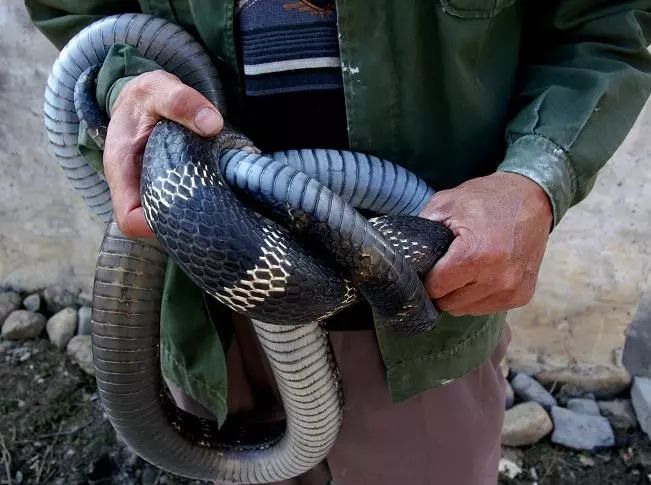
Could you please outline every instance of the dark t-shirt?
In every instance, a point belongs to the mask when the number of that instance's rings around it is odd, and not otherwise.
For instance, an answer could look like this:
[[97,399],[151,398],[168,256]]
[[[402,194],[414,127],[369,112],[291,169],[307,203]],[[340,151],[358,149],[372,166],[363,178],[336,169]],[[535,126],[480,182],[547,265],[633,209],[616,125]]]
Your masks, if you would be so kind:
[[[276,0],[243,0],[238,3],[237,14],[239,29],[239,50],[244,68],[245,112],[244,120],[245,130],[259,148],[266,152],[296,148],[323,148],[346,149],[348,145],[345,105],[340,64],[335,4],[334,0],[308,1]],[[369,305],[360,303],[327,320],[328,330],[372,328]]]

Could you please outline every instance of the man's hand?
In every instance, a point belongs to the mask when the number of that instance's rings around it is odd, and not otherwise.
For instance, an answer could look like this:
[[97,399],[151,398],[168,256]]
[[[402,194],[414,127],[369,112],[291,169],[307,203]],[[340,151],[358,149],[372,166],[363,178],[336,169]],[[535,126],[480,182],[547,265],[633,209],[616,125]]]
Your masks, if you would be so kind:
[[218,134],[223,127],[223,118],[216,108],[196,90],[184,84],[176,77],[163,71],[154,71],[141,75],[127,83],[115,102],[111,119],[108,128],[103,158],[104,170],[111,193],[115,219],[122,232],[128,237],[154,237],[145,220],[140,198],[140,178],[142,157],[147,140],[156,123],[163,118],[176,121],[202,136],[212,136]]
[[456,236],[447,253],[427,274],[425,284],[431,298],[435,299],[439,308],[453,315],[481,315],[510,309],[525,305],[533,296],[536,281],[552,222],[552,209],[548,197],[539,185],[524,176],[511,173],[498,172],[489,176],[473,179],[455,188],[436,193],[420,215],[429,219],[443,222]]

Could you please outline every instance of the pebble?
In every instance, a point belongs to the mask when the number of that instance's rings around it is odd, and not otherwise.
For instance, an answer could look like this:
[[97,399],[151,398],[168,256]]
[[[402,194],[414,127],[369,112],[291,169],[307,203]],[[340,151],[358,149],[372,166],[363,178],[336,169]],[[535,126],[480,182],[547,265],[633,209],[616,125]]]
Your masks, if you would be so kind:
[[41,307],[41,296],[37,293],[33,293],[28,296],[24,299],[22,303],[24,308],[30,311],[34,312],[38,312]]
[[588,467],[592,467],[595,465],[595,461],[592,457],[583,455],[582,454],[579,458],[579,462],[584,466]]
[[8,291],[0,293],[0,327],[3,323],[12,312],[20,308],[21,301],[20,296],[18,293],[11,291]]
[[505,403],[505,409],[509,409],[513,407],[514,401],[514,392],[512,387],[509,382],[505,379],[504,378],[505,386],[505,398],[506,396]]
[[66,308],[53,315],[47,322],[46,329],[51,342],[59,349],[64,349],[74,334],[77,328],[77,311],[72,308]]
[[92,350],[91,337],[88,335],[78,335],[71,338],[67,345],[66,352],[71,359],[84,371],[88,374],[94,376],[95,374],[92,357]]
[[643,431],[651,438],[651,379],[644,377],[636,377],[634,380],[631,392],[631,398],[633,407],[638,421]]
[[548,410],[557,405],[556,399],[537,381],[524,373],[519,373],[511,380],[511,385],[516,395],[525,401],[532,401],[536,402]]
[[54,285],[46,288],[43,292],[43,297],[46,303],[47,310],[52,313],[56,313],[67,307],[76,306],[77,304],[77,295],[74,293],[58,285]]
[[625,368],[616,365],[581,363],[578,363],[573,365],[549,369],[543,369],[535,375],[536,379],[544,385],[549,386],[560,384],[566,384],[587,393],[593,393],[596,398],[603,399],[609,399],[624,391],[630,386],[631,380],[631,376]]
[[628,430],[637,427],[637,420],[630,400],[626,399],[616,399],[618,400],[606,401],[602,401],[596,402],[602,415],[607,418],[614,429]]
[[501,458],[499,462],[499,473],[504,476],[512,480],[522,473],[522,468],[514,462],[506,458]]
[[567,409],[577,413],[584,414],[599,416],[601,415],[599,408],[597,404],[594,400],[582,398],[574,398],[568,400],[567,405]]
[[7,317],[2,327],[2,337],[6,339],[13,340],[32,339],[38,337],[42,331],[46,321],[45,317],[41,314],[24,310],[15,310]]
[[81,306],[78,311],[78,320],[77,335],[91,335],[91,318],[92,310],[90,306]]
[[587,414],[580,414],[564,408],[554,406],[551,411],[554,427],[554,431],[551,437],[552,442],[570,448],[577,450],[593,451],[605,448],[613,447],[615,444],[615,437],[612,429],[607,419],[601,416],[595,416]]
[[597,399],[593,393],[587,392],[572,385],[566,384],[561,385],[556,394],[557,400],[561,406],[566,406],[569,399],[579,398],[595,400]]
[[502,431],[502,444],[506,446],[524,446],[536,443],[552,431],[552,423],[547,413],[543,407],[534,401],[519,404],[506,411]]

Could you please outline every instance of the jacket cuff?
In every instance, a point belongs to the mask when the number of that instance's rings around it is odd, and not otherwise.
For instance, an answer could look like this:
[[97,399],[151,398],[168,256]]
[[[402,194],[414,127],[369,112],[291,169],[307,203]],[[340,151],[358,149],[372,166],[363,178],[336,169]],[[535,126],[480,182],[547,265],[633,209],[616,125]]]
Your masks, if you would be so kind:
[[553,228],[557,225],[565,213],[573,203],[577,189],[576,174],[565,152],[551,141],[539,135],[524,135],[509,145],[504,161],[498,166],[497,171],[516,173],[526,177],[540,185],[550,199],[553,210]]

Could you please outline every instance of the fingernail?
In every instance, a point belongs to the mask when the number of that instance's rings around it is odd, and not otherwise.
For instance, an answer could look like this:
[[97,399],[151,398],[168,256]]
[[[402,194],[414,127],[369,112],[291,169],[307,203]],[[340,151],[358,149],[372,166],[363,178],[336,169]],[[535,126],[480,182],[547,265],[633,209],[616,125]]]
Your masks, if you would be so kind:
[[197,129],[202,135],[207,136],[215,134],[223,125],[223,118],[215,109],[209,108],[202,108],[196,115],[194,119],[194,123]]

